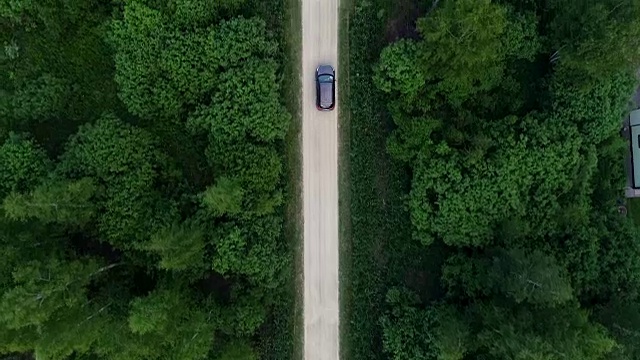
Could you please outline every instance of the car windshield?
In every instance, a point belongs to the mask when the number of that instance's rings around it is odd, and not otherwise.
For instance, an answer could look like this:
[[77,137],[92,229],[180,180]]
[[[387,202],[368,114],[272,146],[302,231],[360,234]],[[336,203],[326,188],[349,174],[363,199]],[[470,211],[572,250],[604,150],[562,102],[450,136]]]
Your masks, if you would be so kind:
[[318,81],[322,83],[331,83],[332,81],[333,80],[331,75],[321,75],[318,77]]

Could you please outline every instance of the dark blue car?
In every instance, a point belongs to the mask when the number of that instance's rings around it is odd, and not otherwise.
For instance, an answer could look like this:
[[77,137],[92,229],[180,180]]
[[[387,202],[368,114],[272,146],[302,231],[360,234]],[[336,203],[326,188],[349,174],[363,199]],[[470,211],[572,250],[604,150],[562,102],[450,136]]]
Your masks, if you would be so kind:
[[332,110],[335,108],[335,71],[331,65],[320,65],[316,70],[316,84],[317,92],[316,105],[318,109],[323,111]]

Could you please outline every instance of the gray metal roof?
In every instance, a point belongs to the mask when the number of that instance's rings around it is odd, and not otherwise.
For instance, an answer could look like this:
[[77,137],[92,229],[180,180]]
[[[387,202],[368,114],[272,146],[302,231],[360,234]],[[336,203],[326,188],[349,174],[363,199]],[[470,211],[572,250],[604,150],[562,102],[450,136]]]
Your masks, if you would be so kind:
[[630,125],[631,123],[630,132],[630,140],[632,163],[633,185],[634,188],[640,188],[640,111],[635,111],[635,118],[633,111],[630,118]]
[[640,125],[640,109],[636,109],[638,110],[633,110],[630,114],[630,126],[635,126]]

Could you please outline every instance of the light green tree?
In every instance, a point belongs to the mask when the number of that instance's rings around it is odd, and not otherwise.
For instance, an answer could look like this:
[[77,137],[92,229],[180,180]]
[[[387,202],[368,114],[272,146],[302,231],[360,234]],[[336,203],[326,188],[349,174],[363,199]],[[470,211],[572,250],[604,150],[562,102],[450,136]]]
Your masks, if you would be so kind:
[[241,211],[242,205],[243,191],[238,182],[228,178],[224,177],[218,179],[215,185],[208,188],[204,193],[202,198],[202,202],[214,215],[218,216],[227,214],[230,215],[236,215]]
[[207,314],[178,286],[173,285],[169,288],[164,288],[157,289],[145,297],[135,299],[132,303],[128,321],[130,330],[136,335],[141,337],[140,342],[147,338],[155,343],[155,356],[167,356],[173,359],[184,359],[188,360],[205,359],[209,352],[214,336],[214,327]]
[[93,198],[97,189],[92,179],[84,178],[76,181],[53,181],[39,186],[29,194],[21,194],[14,191],[5,198],[2,207],[5,213],[10,219],[24,221],[35,218],[45,223],[57,223],[75,226],[82,226],[93,218],[96,208]]
[[175,224],[160,230],[152,235],[148,244],[144,246],[145,249],[156,253],[160,256],[159,268],[171,270],[185,270],[191,268],[202,268],[204,264],[203,260],[205,241],[205,236],[202,229],[198,225],[185,223]]

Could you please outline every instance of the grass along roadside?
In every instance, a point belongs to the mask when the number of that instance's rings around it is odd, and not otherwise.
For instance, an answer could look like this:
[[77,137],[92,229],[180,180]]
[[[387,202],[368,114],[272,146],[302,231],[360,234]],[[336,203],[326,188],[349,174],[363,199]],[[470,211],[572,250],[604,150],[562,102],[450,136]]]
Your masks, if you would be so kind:
[[640,225],[640,199],[636,198],[630,198],[632,199],[627,199],[627,202],[628,216],[630,216],[636,225]]
[[338,104],[338,175],[339,195],[338,199],[339,213],[339,316],[339,342],[341,359],[348,359],[350,352],[350,343],[346,340],[350,330],[348,312],[348,304],[352,301],[348,289],[351,265],[350,261],[352,249],[350,237],[351,229],[351,221],[349,208],[351,200],[350,195],[350,168],[349,164],[350,156],[350,111],[349,52],[349,20],[352,9],[352,0],[342,0],[339,5],[338,44]]
[[389,123],[381,96],[372,84],[371,71],[383,46],[388,0],[373,2],[352,0],[342,21],[341,65],[342,82],[340,90],[342,109],[340,116],[342,153],[340,169],[343,173],[340,184],[341,245],[342,359],[366,360],[383,358],[378,320],[383,309],[384,299],[389,277],[387,250],[390,245],[402,239],[408,227],[408,218],[402,210],[405,191],[402,180],[404,172],[392,163],[386,152],[386,139],[388,135]]
[[282,297],[261,331],[260,342],[260,359],[286,360],[291,359],[303,359],[303,310],[302,239],[302,197],[301,120],[301,98],[300,94],[301,84],[301,7],[300,0],[276,0],[277,5],[258,2],[258,7],[272,29],[280,29],[275,33],[282,49],[281,61],[283,65],[281,89],[286,107],[292,115],[292,121],[284,142],[285,161],[284,165],[285,197],[283,238],[291,255],[292,264],[287,274]]
[[373,86],[372,67],[377,61],[380,52],[387,43],[412,31],[413,22],[421,10],[413,0],[394,2],[387,0],[353,0],[343,10],[340,64],[342,68],[340,129],[342,150],[340,167],[341,269],[341,346],[343,359],[358,360],[386,359],[382,349],[382,335],[378,320],[385,310],[386,291],[393,286],[402,285],[414,290],[425,298],[439,297],[438,282],[443,246],[433,246],[428,251],[411,237],[411,224],[405,201],[410,187],[410,176],[406,167],[390,158],[386,148],[387,139],[394,126],[386,110],[384,96]]

